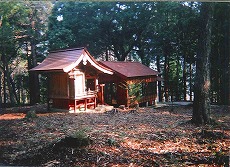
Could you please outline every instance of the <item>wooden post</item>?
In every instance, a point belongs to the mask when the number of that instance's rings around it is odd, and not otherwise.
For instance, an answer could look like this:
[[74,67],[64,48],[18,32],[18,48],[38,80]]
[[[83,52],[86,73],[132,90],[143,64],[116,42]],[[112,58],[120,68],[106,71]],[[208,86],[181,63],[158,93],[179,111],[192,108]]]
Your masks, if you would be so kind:
[[76,104],[77,100],[75,98],[74,100],[74,114],[76,111]]
[[85,109],[84,109],[86,112],[87,108],[87,98],[85,98],[85,105],[84,103]]
[[96,95],[94,98],[94,110],[96,107]]
[[104,104],[104,88],[105,84],[100,84],[101,94],[101,103]]
[[47,74],[47,111],[51,110],[50,109],[50,79],[51,75],[49,74]]

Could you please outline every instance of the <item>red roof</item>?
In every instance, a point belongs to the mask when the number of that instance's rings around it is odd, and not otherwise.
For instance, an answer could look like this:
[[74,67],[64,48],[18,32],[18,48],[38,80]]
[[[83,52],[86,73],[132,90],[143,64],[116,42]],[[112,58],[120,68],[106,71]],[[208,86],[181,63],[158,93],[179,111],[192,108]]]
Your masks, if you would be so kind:
[[42,63],[35,67],[30,70],[33,71],[49,71],[60,70],[66,72],[68,72],[74,68],[78,66],[81,61],[84,61],[89,63],[93,66],[100,71],[101,71],[108,74],[113,74],[111,70],[103,66],[96,61],[85,48],[72,48],[74,49],[59,50],[51,52],[49,54],[44,60]]
[[30,70],[33,71],[43,71],[58,70],[62,70],[66,67],[70,65],[74,62],[78,60],[83,53],[84,49],[85,48],[75,48],[75,49],[57,50],[59,51],[50,52],[48,56],[44,60],[42,63]]
[[104,61],[100,61],[99,63],[111,69],[117,73],[124,76],[129,78],[131,77],[148,76],[157,76],[159,73],[157,71],[153,70],[150,68],[138,62],[116,62]]

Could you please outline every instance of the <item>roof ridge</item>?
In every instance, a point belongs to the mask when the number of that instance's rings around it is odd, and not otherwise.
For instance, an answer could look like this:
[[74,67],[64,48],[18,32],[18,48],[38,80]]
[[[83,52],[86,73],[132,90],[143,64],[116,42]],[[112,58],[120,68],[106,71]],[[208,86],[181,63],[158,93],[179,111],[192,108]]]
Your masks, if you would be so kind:
[[138,63],[143,64],[141,62],[133,61],[98,61],[101,62],[107,62],[120,63]]
[[67,51],[80,50],[85,49],[85,47],[81,47],[77,48],[70,48],[57,50],[50,51],[50,53],[64,52]]

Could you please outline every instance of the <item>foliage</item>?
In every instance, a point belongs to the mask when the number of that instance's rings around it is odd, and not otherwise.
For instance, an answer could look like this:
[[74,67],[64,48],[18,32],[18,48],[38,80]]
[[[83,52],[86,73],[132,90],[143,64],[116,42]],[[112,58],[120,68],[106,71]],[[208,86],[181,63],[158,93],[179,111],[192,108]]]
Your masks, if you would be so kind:
[[82,140],[88,137],[84,129],[80,129],[82,130],[78,130],[72,135],[71,136],[80,140]]
[[139,100],[141,99],[142,95],[141,90],[142,92],[142,82],[144,81],[138,81],[130,83],[130,81],[123,81],[125,82],[121,82],[118,86],[119,86],[123,89],[127,90],[128,92],[128,98],[130,101],[129,103],[131,107],[136,106],[134,107],[138,107]]
[[[37,79],[35,81],[28,72],[29,69],[35,66],[47,56],[48,50],[70,47],[87,47],[92,55],[102,60],[124,60],[139,61],[146,65],[157,69],[160,74],[166,81],[160,82],[158,87],[160,100],[193,100],[195,68],[199,50],[198,41],[201,31],[199,22],[201,11],[201,2],[74,2],[70,2],[4,2],[0,4],[0,47],[1,49],[0,58],[1,95],[0,102],[14,104],[24,104],[29,102],[29,96],[35,102],[40,95],[42,103],[46,101],[45,88],[46,83],[45,76],[39,79],[42,81],[41,88],[35,88],[38,92],[33,92],[31,87],[36,87]],[[210,60],[211,70],[211,99],[213,103],[228,104],[229,89],[229,77],[228,73],[229,63],[229,17],[228,12],[229,8],[229,4],[223,3],[216,3],[213,13],[213,17],[212,48]]]
[[[3,97],[0,102],[6,103],[17,104],[24,104],[29,102],[29,95],[30,99],[34,96],[29,89],[32,85],[34,89],[36,89],[35,84],[31,82],[30,74],[28,72],[28,67],[30,70],[31,67],[36,65],[37,60],[44,60],[45,51],[47,48],[44,41],[45,39],[45,34],[47,23],[47,14],[49,14],[49,8],[51,7],[49,2],[44,2],[40,3],[36,2],[4,2],[0,4],[1,27],[0,31],[1,54],[0,71],[4,75],[1,75],[1,81],[0,86],[3,85],[3,91],[1,91],[1,97]],[[35,91],[39,92],[39,89]]]
[[[74,147],[78,147],[87,146],[90,144],[91,144],[92,140],[89,137],[86,132],[88,130],[84,129],[80,129],[76,131],[70,136],[65,138],[64,141],[66,146]],[[63,142],[62,140],[61,142]]]
[[210,58],[211,64],[211,102],[221,104],[227,105],[229,100],[229,60],[229,39],[229,32],[230,34],[229,28],[230,18],[228,14],[228,12],[230,8],[229,4],[223,3],[218,3],[216,4],[215,5],[215,9],[213,14],[212,39],[212,49]]
[[111,146],[115,146],[116,144],[116,140],[112,138],[109,138],[107,141],[108,145]]
[[26,113],[25,118],[25,119],[30,120],[32,120],[38,117],[35,110],[30,110]]

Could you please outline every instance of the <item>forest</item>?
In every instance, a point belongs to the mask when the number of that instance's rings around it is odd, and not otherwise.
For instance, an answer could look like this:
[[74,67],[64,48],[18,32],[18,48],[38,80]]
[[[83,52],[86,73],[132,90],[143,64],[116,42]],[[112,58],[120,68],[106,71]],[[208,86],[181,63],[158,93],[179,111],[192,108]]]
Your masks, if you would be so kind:
[[[221,2],[172,2],[168,1],[122,2],[32,1],[11,1],[9,2],[0,2],[0,134],[0,165],[47,166],[195,166],[199,165],[210,166],[225,166],[229,164],[230,115],[229,111],[230,99],[230,3]],[[194,102],[191,106],[170,106],[159,108],[155,106],[141,108],[126,111],[119,109],[103,112],[94,111],[89,113],[85,112],[73,113],[47,111],[47,75],[42,75],[29,70],[41,63],[52,50],[81,47],[86,47],[96,60],[113,61],[137,61],[159,72],[159,76],[164,80],[158,82],[158,102],[178,102],[183,101]]]
[[[2,107],[41,103],[46,102],[46,78],[27,71],[34,67],[46,57],[50,50],[75,47],[87,47],[91,54],[99,60],[112,60],[123,61],[127,60],[138,61],[158,71],[165,81],[158,84],[159,97],[159,101],[193,101],[194,97],[194,90],[196,67],[196,63],[199,62],[199,54],[203,52],[200,41],[202,36],[206,30],[202,26],[205,18],[210,17],[210,52],[208,60],[208,70],[210,74],[210,99],[211,103],[226,105],[229,103],[229,14],[230,3],[208,3],[190,2],[111,2],[102,2],[82,3],[76,2],[43,2],[4,2],[0,3],[0,45],[1,49],[0,74],[1,81],[0,83],[1,93],[0,104]],[[205,5],[211,6],[211,10],[208,10],[209,16],[202,16],[202,11]]]

